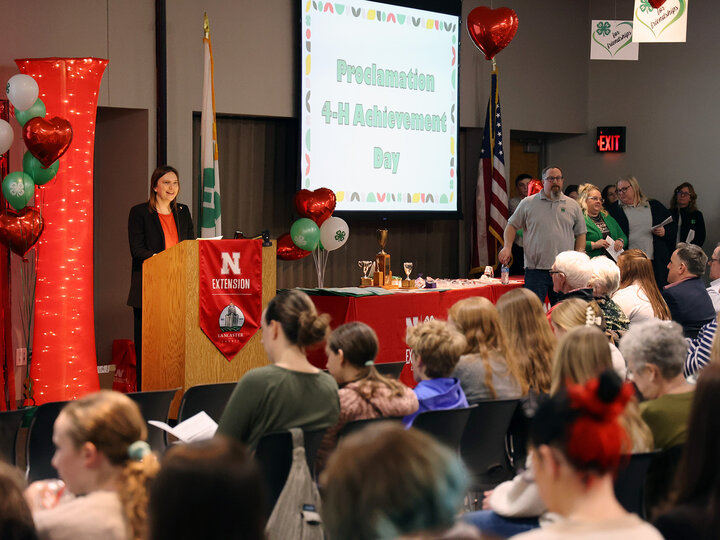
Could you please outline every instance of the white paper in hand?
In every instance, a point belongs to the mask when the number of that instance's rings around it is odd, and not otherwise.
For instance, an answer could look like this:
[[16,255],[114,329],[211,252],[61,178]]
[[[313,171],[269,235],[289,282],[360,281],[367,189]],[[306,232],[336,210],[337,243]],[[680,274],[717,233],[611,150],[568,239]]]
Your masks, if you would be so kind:
[[609,242],[609,246],[605,249],[616,262],[619,256],[624,250],[623,248],[618,249],[620,250],[615,250],[614,246],[615,240],[610,237],[611,236],[607,236],[605,240]]
[[176,425],[174,428],[163,422],[154,420],[148,420],[149,424],[164,430],[183,442],[191,442],[205,440],[212,438],[216,431],[218,426],[216,422],[203,411]]

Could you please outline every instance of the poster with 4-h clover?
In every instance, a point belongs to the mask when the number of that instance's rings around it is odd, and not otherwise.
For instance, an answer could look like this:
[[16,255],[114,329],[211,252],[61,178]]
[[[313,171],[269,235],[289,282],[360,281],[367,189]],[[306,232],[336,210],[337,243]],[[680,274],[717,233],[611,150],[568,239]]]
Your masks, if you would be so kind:
[[686,37],[688,4],[690,0],[635,0],[633,23],[633,43],[686,42]]
[[620,20],[591,20],[591,60],[638,60],[639,48],[639,44],[632,42],[633,30],[633,26],[632,21]]

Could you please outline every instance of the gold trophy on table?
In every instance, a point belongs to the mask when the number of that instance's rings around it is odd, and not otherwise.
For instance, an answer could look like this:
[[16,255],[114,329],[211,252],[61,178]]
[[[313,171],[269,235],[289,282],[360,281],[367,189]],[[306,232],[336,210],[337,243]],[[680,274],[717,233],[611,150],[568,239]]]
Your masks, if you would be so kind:
[[384,251],[388,238],[388,229],[378,229],[376,232],[376,237],[381,249],[375,256],[376,269],[373,278],[373,286],[385,287],[391,285],[392,277],[392,273],[390,265],[390,255]]

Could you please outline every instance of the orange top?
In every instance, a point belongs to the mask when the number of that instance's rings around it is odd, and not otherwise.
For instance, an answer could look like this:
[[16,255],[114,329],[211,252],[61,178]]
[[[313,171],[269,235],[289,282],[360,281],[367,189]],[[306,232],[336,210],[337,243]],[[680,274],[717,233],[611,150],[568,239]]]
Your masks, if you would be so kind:
[[165,249],[172,247],[178,243],[178,233],[176,223],[173,214],[162,214],[158,213],[163,231],[165,242]]

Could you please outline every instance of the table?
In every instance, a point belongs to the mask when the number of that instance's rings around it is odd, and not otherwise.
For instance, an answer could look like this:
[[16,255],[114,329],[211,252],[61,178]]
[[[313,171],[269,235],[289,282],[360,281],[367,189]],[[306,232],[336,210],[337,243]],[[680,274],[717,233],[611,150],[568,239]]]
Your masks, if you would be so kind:
[[[406,329],[430,319],[446,319],[448,309],[459,300],[474,296],[481,296],[489,299],[494,303],[506,292],[523,285],[523,280],[512,278],[509,285],[493,284],[447,290],[399,290],[388,295],[355,297],[345,296],[328,296],[314,295],[312,291],[307,291],[319,312],[331,315],[330,325],[333,329],[348,322],[355,321],[365,322],[374,329],[379,339],[380,348],[376,363],[405,361],[406,365],[399,379],[412,388],[415,384],[410,365],[410,350],[405,343]],[[327,359],[323,348],[308,351],[308,358],[316,367],[325,368]]]

